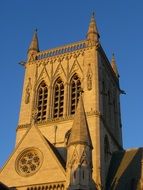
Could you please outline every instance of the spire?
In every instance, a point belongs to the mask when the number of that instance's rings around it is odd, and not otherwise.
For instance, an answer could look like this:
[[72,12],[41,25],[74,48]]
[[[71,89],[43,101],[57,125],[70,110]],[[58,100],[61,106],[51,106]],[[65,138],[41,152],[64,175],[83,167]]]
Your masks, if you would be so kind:
[[71,130],[71,134],[69,140],[69,145],[74,144],[85,144],[91,147],[92,147],[92,144],[90,135],[88,126],[87,121],[87,120],[84,107],[83,102],[82,95],[81,93],[79,100],[75,115],[73,125]]
[[39,50],[38,38],[37,33],[37,29],[35,29],[35,30],[32,41],[29,47],[28,52],[32,50],[38,52]]
[[118,79],[120,77],[118,71],[116,62],[115,57],[113,52],[112,56],[111,65],[114,72]]
[[87,34],[87,40],[95,41],[98,42],[100,37],[99,32],[98,34],[97,24],[96,26],[95,15],[94,17],[95,13],[93,11],[93,14],[92,14],[89,26]]

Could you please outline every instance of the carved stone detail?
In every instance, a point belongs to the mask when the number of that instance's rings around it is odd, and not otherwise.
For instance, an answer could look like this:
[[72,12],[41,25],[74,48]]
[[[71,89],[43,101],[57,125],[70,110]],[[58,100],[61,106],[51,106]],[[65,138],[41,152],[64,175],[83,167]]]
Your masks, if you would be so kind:
[[92,71],[90,63],[88,66],[87,75],[87,88],[89,91],[92,90]]
[[34,190],[32,189],[37,190],[65,190],[65,186],[64,183],[49,183],[47,184],[41,185],[31,186],[26,189],[29,190]]
[[29,149],[24,150],[18,157],[16,161],[16,170],[18,173],[19,174],[26,177],[27,176],[28,176],[32,175],[38,171],[42,163],[42,153],[37,149],[33,148],[29,148]]
[[31,82],[31,78],[29,78],[29,79],[25,92],[26,90],[25,95],[25,104],[28,104],[30,101],[31,90],[32,88]]

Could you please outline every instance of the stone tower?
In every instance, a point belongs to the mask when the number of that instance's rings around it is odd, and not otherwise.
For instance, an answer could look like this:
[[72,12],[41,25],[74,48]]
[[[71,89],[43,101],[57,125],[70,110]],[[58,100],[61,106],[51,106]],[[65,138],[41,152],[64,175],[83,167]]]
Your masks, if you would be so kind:
[[[16,147],[10,158],[1,171],[0,176],[0,180],[9,187],[15,187],[19,190],[48,189],[66,189],[66,187],[71,190],[80,189],[88,190],[91,189],[101,189],[105,186],[105,182],[112,152],[122,150],[122,135],[120,109],[120,102],[119,97],[121,92],[119,84],[119,76],[114,55],[110,63],[100,43],[100,37],[94,17],[94,15],[92,15],[87,34],[85,39],[81,41],[50,49],[43,51],[39,50],[37,31],[35,32],[27,54],[27,61],[24,66],[25,68],[25,74],[21,104],[18,126],[16,132]],[[80,91],[82,88],[84,92],[80,99]],[[70,168],[71,160],[73,160],[73,164]],[[12,175],[8,174],[10,169]]]

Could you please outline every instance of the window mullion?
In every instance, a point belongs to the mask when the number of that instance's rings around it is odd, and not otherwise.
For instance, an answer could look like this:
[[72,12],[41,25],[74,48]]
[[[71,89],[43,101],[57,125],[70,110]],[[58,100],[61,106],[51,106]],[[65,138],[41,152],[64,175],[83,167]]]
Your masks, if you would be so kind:
[[75,108],[76,110],[77,103],[78,93],[77,80],[75,83]]
[[58,101],[58,118],[60,115],[60,102],[61,96],[60,98],[61,94],[61,89],[59,84],[59,88]]
[[42,82],[38,90],[37,97],[37,104],[38,114],[37,121],[41,121],[46,119],[46,110],[47,104],[48,90],[45,83],[43,82]]
[[41,121],[43,118],[43,114],[44,102],[44,89],[42,89],[42,103],[41,107],[42,105],[41,110]]

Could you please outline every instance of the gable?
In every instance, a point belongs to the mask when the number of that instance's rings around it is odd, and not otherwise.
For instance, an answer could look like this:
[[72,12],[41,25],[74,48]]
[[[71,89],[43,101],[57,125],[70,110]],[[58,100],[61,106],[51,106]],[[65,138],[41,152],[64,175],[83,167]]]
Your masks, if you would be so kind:
[[60,159],[60,155],[58,155],[58,152],[54,151],[54,147],[44,138],[39,130],[34,126],[27,131],[27,132],[20,142],[17,146],[13,153],[5,165],[2,169],[0,175],[0,181],[10,187],[15,186],[15,187],[20,186],[26,186],[31,184],[52,183],[60,181],[65,181],[66,177],[65,176],[65,171],[62,163],[62,159]]

